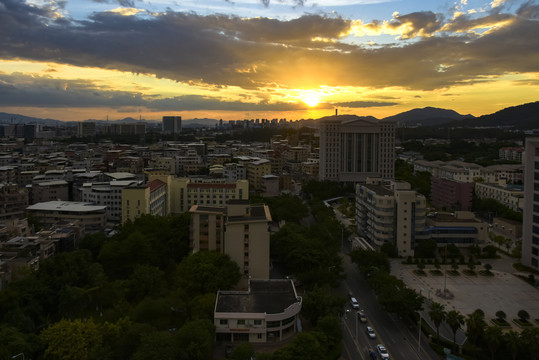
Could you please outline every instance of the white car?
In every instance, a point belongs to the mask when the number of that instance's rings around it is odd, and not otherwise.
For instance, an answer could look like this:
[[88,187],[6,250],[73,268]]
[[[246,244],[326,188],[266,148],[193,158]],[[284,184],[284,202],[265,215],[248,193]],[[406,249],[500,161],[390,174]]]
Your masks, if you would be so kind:
[[355,297],[351,297],[350,300],[351,305],[353,309],[359,309],[359,304],[356,298]]
[[366,329],[366,331],[368,335],[371,339],[375,339],[376,337],[376,335],[373,329],[371,328],[373,327],[367,326]]
[[357,315],[360,321],[360,322],[365,323],[367,322],[367,320],[364,310],[359,310],[361,311],[358,311]]
[[380,356],[383,360],[389,360],[389,355],[386,349],[382,344],[378,344],[377,347],[378,352]]

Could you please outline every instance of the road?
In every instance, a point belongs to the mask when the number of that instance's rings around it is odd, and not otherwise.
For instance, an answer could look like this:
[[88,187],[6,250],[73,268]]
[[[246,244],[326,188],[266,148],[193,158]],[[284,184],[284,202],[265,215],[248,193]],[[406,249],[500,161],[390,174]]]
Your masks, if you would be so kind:
[[[347,302],[345,314],[342,320],[343,332],[343,350],[341,359],[348,360],[369,359],[369,349],[376,350],[376,344],[383,344],[387,349],[391,359],[404,360],[420,359],[425,360],[435,360],[440,358],[430,348],[426,337],[422,335],[419,343],[419,333],[418,324],[406,326],[404,322],[382,309],[378,303],[375,293],[371,290],[355,264],[351,263],[349,256],[345,254],[349,249],[350,244],[344,240],[343,267],[347,277],[340,285],[339,292],[343,295],[353,294],[360,304],[360,308],[366,312],[367,318],[367,323],[356,322],[356,312]],[[376,339],[370,339],[366,332],[366,325],[372,326],[376,334]],[[343,222],[347,225],[346,220],[342,218]]]

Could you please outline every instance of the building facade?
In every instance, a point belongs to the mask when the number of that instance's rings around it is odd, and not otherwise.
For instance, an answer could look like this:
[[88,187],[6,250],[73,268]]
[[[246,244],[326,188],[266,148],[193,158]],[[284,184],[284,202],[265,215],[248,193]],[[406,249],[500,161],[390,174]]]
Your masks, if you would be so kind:
[[167,200],[167,188],[166,183],[158,179],[154,179],[146,184],[127,187],[122,189],[122,223],[128,221],[135,221],[136,218],[144,214],[159,216],[167,216],[170,212],[169,202]]
[[273,280],[250,280],[248,291],[218,291],[214,311],[214,322],[217,341],[238,343],[245,342],[257,343],[278,342],[289,339],[299,331],[299,315],[302,305],[302,298],[298,296],[292,280],[271,279]]
[[105,230],[106,220],[106,206],[96,205],[81,202],[59,201],[50,201],[31,205],[26,209],[28,213],[33,215],[45,228],[49,228],[61,222],[74,222],[78,221],[85,233],[93,233]]
[[228,254],[238,265],[242,274],[247,275],[254,279],[269,279],[269,265],[270,245],[269,223],[272,219],[267,205],[250,205],[248,200],[230,200],[226,206],[218,207],[195,205],[190,209],[191,219],[190,243],[193,251],[215,250]]
[[386,182],[379,178],[368,178],[366,184],[356,184],[356,227],[359,234],[379,248],[385,243],[389,243],[395,246],[400,257],[413,255],[413,250],[415,246],[415,234],[425,229],[426,211],[426,197],[410,189],[410,184],[403,182],[390,181]]
[[181,133],[181,120],[182,120],[181,116],[163,116],[162,119],[162,132],[166,134],[177,134]]
[[436,208],[444,208],[462,211],[471,210],[472,202],[472,196],[474,184],[471,182],[466,182],[440,177],[431,177],[431,201]]
[[535,137],[526,138],[525,153],[525,168],[524,197],[526,200],[524,204],[523,225],[522,256],[521,260],[524,265],[530,266],[539,271],[539,138]]
[[384,179],[394,179],[394,171],[395,123],[390,121],[380,121],[349,115],[336,115],[320,119],[319,180],[327,180],[343,182],[364,183],[368,177],[380,177]]

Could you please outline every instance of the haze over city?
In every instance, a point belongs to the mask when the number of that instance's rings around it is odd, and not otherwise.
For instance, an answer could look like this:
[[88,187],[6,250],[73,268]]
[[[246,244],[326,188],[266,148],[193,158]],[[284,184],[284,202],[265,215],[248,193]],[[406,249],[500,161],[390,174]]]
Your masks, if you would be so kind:
[[155,119],[172,114],[186,118],[203,117],[231,120],[250,118],[318,118],[334,112],[385,117],[415,108],[433,106],[476,116],[495,112],[506,107],[536,101],[539,96],[539,6],[535,1],[509,0],[479,1],[470,0],[446,1],[325,0],[314,2],[306,0],[173,1],[97,0],[92,1],[0,0],[0,111],[60,120],[117,119],[128,117]]

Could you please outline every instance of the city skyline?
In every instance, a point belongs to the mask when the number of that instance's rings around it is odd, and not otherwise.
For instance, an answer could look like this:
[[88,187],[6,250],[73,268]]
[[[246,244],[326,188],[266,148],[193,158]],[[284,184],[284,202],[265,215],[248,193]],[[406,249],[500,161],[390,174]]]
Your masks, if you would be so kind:
[[532,1],[514,0],[475,1],[461,0],[449,4],[442,1],[327,0],[314,3],[306,0],[242,0],[238,1],[212,0],[191,2],[128,0],[49,1],[45,0],[0,0],[0,111],[30,116],[68,120],[139,118],[158,120],[164,115],[231,120],[250,118],[318,118],[333,114],[336,107],[340,114],[370,115],[381,118],[416,108],[431,106],[479,116],[539,99],[539,6]]

